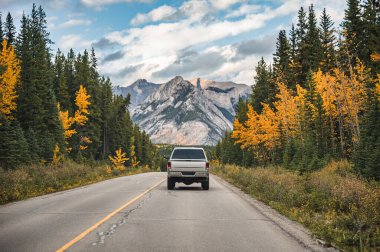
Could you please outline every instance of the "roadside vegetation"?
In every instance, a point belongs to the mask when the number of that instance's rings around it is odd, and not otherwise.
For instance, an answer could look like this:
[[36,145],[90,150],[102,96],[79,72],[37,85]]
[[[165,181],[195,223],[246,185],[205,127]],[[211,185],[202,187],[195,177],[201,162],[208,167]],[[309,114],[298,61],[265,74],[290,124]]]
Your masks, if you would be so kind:
[[96,55],[94,50],[75,53],[72,49],[65,53],[58,50],[54,56],[51,47],[52,43],[47,28],[47,18],[43,8],[33,4],[30,13],[23,13],[18,32],[10,12],[3,20],[0,12],[0,204],[25,198],[66,189],[110,178],[144,171],[155,170],[162,159],[146,133],[133,123],[128,110],[130,103],[130,96],[125,97],[113,95],[111,81],[98,72]]
[[345,160],[330,163],[321,169],[310,173],[304,174],[277,166],[250,168],[245,168],[234,165],[225,165],[213,166],[211,172],[225,179],[261,201],[267,204],[289,218],[298,222],[310,229],[315,236],[341,249],[349,251],[375,251],[380,249],[380,183],[357,176],[352,165]]
[[46,165],[40,164],[25,165],[17,168],[8,170],[0,169],[0,204],[3,204],[28,198],[73,188],[113,178],[121,176],[125,176],[153,171],[149,166],[130,167],[120,166],[117,167],[111,166],[105,163],[95,162],[78,163],[71,160],[67,160],[56,164],[50,164]]
[[211,153],[215,168],[214,172],[276,209],[281,213],[305,225],[317,236],[342,249],[350,251],[380,251],[380,46],[380,7],[372,0],[348,0],[342,24],[334,24],[331,17],[325,9],[319,14],[315,12],[313,5],[306,9],[300,7],[295,23],[288,32],[282,29],[279,33],[272,64],[267,64],[263,58],[258,62],[251,97],[246,100],[239,100],[232,132],[227,132]]

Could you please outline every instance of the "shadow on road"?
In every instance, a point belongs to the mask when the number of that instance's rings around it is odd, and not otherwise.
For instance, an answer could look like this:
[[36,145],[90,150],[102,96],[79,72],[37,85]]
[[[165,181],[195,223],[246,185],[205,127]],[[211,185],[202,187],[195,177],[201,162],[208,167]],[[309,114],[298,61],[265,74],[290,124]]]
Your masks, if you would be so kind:
[[202,191],[202,188],[199,186],[176,186],[174,190],[182,190],[186,191],[184,190],[198,191]]

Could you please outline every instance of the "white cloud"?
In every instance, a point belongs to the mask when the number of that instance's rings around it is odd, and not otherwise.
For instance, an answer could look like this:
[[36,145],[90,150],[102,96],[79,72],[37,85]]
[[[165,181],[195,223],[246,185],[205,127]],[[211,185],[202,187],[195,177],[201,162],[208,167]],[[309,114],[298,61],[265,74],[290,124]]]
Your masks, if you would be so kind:
[[218,9],[226,9],[230,7],[230,6],[235,4],[238,3],[246,2],[248,0],[209,0],[214,7]]
[[92,7],[98,9],[106,5],[114,4],[119,3],[127,3],[136,2],[149,3],[153,1],[154,0],[80,0],[80,2],[84,5],[88,7]]
[[[131,83],[136,78],[152,78],[154,73],[163,70],[176,60],[178,52],[186,48],[199,47],[248,32],[259,29],[264,27],[266,22],[281,15],[286,15],[295,10],[289,7],[285,8],[280,8],[273,9],[268,8],[259,13],[246,15],[243,19],[235,21],[224,20],[220,20],[210,23],[204,23],[190,16],[189,18],[170,23],[162,23],[153,25],[149,25],[139,28],[134,28],[124,31],[114,32],[105,37],[110,41],[122,44],[125,57],[115,60],[107,62],[101,66],[105,72],[115,76],[114,83],[119,84],[124,84]],[[216,76],[213,72],[220,74],[227,72],[222,76],[232,76],[233,68],[238,72],[238,62],[245,62],[248,60],[244,57],[222,66],[219,70],[214,69],[209,75]],[[128,76],[122,77],[116,75],[132,62],[134,66],[139,65],[135,72],[128,71]],[[233,54],[232,48],[224,50],[223,58],[229,61]],[[153,80],[158,82],[167,80],[157,74]],[[247,67],[251,68],[255,62],[251,62]],[[174,71],[182,68],[170,68]],[[215,53],[210,53],[211,56],[215,56]],[[209,51],[214,48],[209,46]],[[200,55],[198,59],[204,59]],[[181,75],[183,73],[179,72],[177,74]],[[243,77],[239,77],[240,82]],[[215,59],[221,59],[216,56]]]
[[176,11],[176,9],[172,7],[167,5],[164,5],[157,8],[146,14],[144,14],[138,13],[135,18],[132,19],[131,22],[132,25],[137,25],[148,22],[154,22],[162,20],[175,13]]
[[[325,6],[331,15],[331,9],[343,14],[344,6],[340,4],[346,0],[338,0],[332,4],[325,0],[321,4],[315,0],[283,0],[274,7],[264,4],[260,5],[242,4],[230,8],[233,4],[241,1],[188,0],[184,2],[175,12],[173,7],[158,8],[140,17],[136,16],[133,22],[138,23],[166,20],[170,20],[173,22],[163,22],[125,30],[112,32],[104,38],[111,43],[118,43],[123,48],[116,53],[123,57],[112,57],[113,60],[105,61],[100,67],[103,72],[111,75],[114,84],[127,85],[139,78],[147,78],[154,82],[162,82],[167,81],[169,75],[182,75],[186,78],[191,78],[198,74],[206,75],[200,77],[221,80],[231,80],[252,85],[255,65],[262,55],[270,64],[278,31],[275,27],[270,27],[266,25],[270,20],[289,16],[296,17],[300,6],[308,7],[311,3],[315,2],[315,8],[318,17],[320,8]],[[239,43],[222,46],[216,45],[236,36],[246,37],[247,33],[257,30],[262,34],[261,38],[250,37],[243,43]],[[232,20],[216,18],[209,22],[204,22],[205,18],[216,16],[222,8],[227,17],[239,17],[239,20]],[[195,52],[189,56],[179,57],[182,51]],[[288,23],[283,22],[282,27],[288,30],[291,23],[290,17]],[[208,64],[218,66],[208,68]],[[114,56],[114,51],[107,54]],[[200,65],[205,67],[198,69]]]
[[84,25],[87,26],[91,24],[92,22],[91,20],[83,19],[71,19],[59,25],[60,28],[67,28],[71,27]]
[[68,51],[69,49],[74,48],[77,50],[75,51],[81,51],[85,49],[89,49],[94,42],[95,41],[91,41],[83,39],[82,36],[74,34],[67,34],[69,35],[65,35],[60,38],[58,44],[57,44],[60,49],[64,51]]
[[237,9],[232,11],[226,15],[227,18],[238,17],[245,16],[245,15],[254,13],[263,8],[259,5],[242,5]]

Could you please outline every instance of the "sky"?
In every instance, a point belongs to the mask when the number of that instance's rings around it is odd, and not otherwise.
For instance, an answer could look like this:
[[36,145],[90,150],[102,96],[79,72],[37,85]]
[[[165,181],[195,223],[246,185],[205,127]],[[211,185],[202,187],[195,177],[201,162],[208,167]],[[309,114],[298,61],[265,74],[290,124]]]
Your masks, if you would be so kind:
[[11,13],[16,26],[19,27],[22,13],[30,14],[33,2],[42,6],[47,15],[49,36],[54,43],[51,47],[54,53],[58,48],[66,54],[71,47],[77,53],[94,46],[98,59],[100,75],[110,76],[113,85],[128,86],[138,79],[144,79],[156,83],[163,83],[176,76],[182,76],[186,79],[200,78],[221,81],[232,81],[250,85],[254,83],[255,66],[262,56],[268,63],[272,61],[277,36],[280,30],[285,28],[288,33],[292,23],[296,23],[298,10],[302,5],[306,10],[313,3],[318,19],[324,7],[338,28],[342,20],[346,6],[346,0],[192,0],[183,1],[175,0],[170,1],[164,0],[38,0],[34,1],[20,0],[0,0],[0,10],[4,20],[7,13]]

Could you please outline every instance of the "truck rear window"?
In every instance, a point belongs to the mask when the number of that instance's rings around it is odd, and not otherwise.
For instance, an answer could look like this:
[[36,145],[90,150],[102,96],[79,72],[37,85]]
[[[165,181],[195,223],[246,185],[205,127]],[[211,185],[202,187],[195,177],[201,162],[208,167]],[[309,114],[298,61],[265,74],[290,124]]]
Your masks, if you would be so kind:
[[202,149],[175,149],[171,158],[172,159],[200,159],[205,160],[206,158]]

